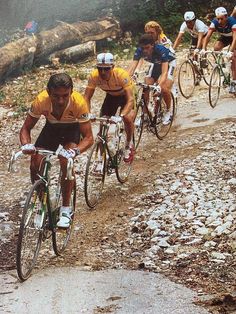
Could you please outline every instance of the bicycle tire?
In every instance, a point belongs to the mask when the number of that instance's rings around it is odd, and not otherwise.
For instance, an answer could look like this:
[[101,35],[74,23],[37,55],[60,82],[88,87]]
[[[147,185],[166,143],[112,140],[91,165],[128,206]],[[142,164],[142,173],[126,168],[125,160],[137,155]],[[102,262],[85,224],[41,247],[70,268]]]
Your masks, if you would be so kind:
[[142,99],[138,104],[137,108],[136,113],[134,124],[134,131],[133,140],[135,148],[136,151],[140,143],[142,135],[144,124],[144,115],[143,110]]
[[76,199],[76,184],[74,180],[74,184],[71,195],[71,203],[70,205],[72,209],[72,213],[70,226],[67,228],[59,228],[55,225],[59,219],[60,211],[60,207],[62,204],[62,196],[61,191],[60,189],[60,194],[58,195],[57,208],[51,210],[49,204],[48,205],[49,210],[48,211],[49,217],[49,221],[51,226],[52,232],[52,239],[53,249],[56,255],[59,256],[64,252],[67,246],[68,242],[70,238],[73,227],[73,222],[75,213]]
[[212,72],[210,79],[209,90],[209,102],[211,107],[214,108],[216,105],[218,101],[220,95],[221,81],[221,76],[220,67],[216,65]]
[[[210,53],[209,52],[206,56],[206,63],[207,63],[203,68],[201,65],[202,74],[202,76],[206,84],[209,86],[210,82],[210,78],[213,70],[214,69],[215,61],[216,60],[214,54]],[[201,64],[201,62],[199,63]]]
[[164,97],[161,97],[161,101],[159,103],[158,110],[154,117],[154,121],[155,134],[159,140],[161,140],[165,138],[169,132],[171,128],[174,118],[176,110],[175,107],[175,99],[172,93],[171,94],[171,104],[169,110],[171,114],[171,118],[169,123],[166,125],[164,125],[162,121],[163,119],[163,117],[167,110],[167,106],[163,98]]
[[124,183],[127,181],[132,167],[132,162],[125,162],[124,159],[126,144],[126,133],[122,130],[119,137],[118,149],[115,157],[116,159],[116,169],[115,167],[116,176],[119,182],[123,184]]
[[[106,167],[106,152],[104,148],[102,146],[101,148],[102,144],[101,142],[95,142],[89,154],[86,166],[84,186],[84,190],[86,203],[87,204],[89,208],[94,208],[98,203],[101,197],[105,179]],[[96,168],[99,163],[101,166],[100,172],[96,173]]]
[[190,61],[186,60],[188,61],[184,61],[180,66],[178,76],[178,83],[179,89],[183,97],[188,98],[190,98],[191,97],[193,93],[195,88],[196,80],[194,68]]
[[[17,273],[20,280],[24,281],[29,278],[37,260],[43,237],[43,230],[46,218],[46,214],[43,220],[42,227],[38,228],[35,221],[36,214],[41,210],[42,204],[42,196],[46,189],[44,182],[41,180],[37,180],[32,186],[29,192],[25,203],[21,220],[20,225],[17,244],[16,257],[16,263]],[[25,254],[27,255],[25,258]]]

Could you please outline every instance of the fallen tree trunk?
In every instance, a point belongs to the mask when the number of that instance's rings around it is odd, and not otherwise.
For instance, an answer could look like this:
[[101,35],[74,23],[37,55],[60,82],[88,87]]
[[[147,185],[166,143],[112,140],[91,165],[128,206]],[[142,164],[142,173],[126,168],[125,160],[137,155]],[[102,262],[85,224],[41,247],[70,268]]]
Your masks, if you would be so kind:
[[49,56],[55,52],[63,49],[93,40],[100,40],[109,37],[114,37],[120,32],[119,23],[114,18],[106,17],[99,20],[88,22],[79,22],[71,24],[60,22],[58,26],[50,30],[41,32],[33,37],[25,37],[11,43],[9,43],[0,49],[0,81],[2,82],[11,76],[17,75],[23,71],[32,68],[33,65],[38,65],[48,63]]
[[54,53],[49,56],[49,61],[52,63],[56,61],[56,62],[67,63],[75,63],[80,62],[95,56],[96,52],[96,42],[94,41],[89,41],[89,42],[71,47],[63,50],[60,50]]

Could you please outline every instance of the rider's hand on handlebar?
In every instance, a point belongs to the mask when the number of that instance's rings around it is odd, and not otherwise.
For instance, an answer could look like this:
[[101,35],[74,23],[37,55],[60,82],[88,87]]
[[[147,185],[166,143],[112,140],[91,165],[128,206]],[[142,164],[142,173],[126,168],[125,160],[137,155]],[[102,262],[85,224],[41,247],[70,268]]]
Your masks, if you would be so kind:
[[67,149],[61,148],[58,152],[57,150],[58,156],[61,156],[67,159],[73,158],[77,155],[76,154],[75,150],[71,149]]
[[200,55],[203,56],[205,56],[206,52],[205,49],[201,49],[200,51]]
[[231,59],[233,55],[233,52],[229,51],[228,51],[226,55],[226,58]]
[[194,55],[196,55],[201,51],[197,48],[193,50],[195,51],[194,52],[193,51]]
[[21,151],[22,149],[23,154],[31,154],[29,155],[35,154],[36,150],[35,146],[33,145],[35,144],[28,143],[26,144],[25,144],[21,146]]
[[111,119],[114,123],[117,123],[122,122],[122,117],[120,116],[111,116],[110,120]]

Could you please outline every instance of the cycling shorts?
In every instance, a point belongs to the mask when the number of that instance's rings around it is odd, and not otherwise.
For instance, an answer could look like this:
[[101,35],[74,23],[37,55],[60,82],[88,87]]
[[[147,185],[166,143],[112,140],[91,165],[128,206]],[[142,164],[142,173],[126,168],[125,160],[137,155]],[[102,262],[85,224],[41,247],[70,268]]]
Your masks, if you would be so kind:
[[54,151],[56,151],[60,143],[63,146],[69,143],[73,143],[78,144],[80,141],[80,129],[79,124],[78,122],[74,123],[58,123],[52,124],[47,121],[40,134],[35,143],[35,146],[38,147]]
[[225,47],[232,44],[233,38],[232,36],[223,36],[221,35],[217,40],[223,43],[224,47]]
[[124,95],[118,96],[114,96],[107,93],[105,98],[101,109],[100,114],[102,116],[106,115],[107,116],[111,116],[115,115],[119,107],[121,108],[121,110],[124,108],[127,102],[126,96]]
[[[146,76],[147,77],[151,77],[156,81],[157,81],[161,74],[161,64],[151,64],[151,65]],[[174,79],[174,71],[176,67],[176,60],[173,60],[169,62],[169,66],[167,78],[173,81]]]

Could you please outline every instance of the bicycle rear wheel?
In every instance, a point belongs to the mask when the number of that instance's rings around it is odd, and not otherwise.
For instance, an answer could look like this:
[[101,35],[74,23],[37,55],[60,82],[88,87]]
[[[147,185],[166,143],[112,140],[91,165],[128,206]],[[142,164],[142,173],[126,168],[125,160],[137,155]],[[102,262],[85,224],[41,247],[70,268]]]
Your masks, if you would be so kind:
[[[165,138],[169,132],[173,122],[175,114],[175,99],[172,93],[171,94],[171,99],[170,108],[167,110],[167,106],[162,96],[161,98],[161,102],[159,102],[158,110],[153,119],[153,123],[155,130],[155,134],[157,137],[157,138],[161,140]],[[165,125],[164,123],[163,125],[163,120],[164,116],[167,111],[168,111],[170,112],[171,116],[169,123]]]
[[143,110],[142,101],[141,99],[137,107],[136,115],[134,123],[134,134],[133,138],[135,149],[136,151],[140,142],[143,130],[144,122],[144,115]]
[[194,68],[190,62],[188,61],[184,61],[180,66],[178,76],[178,81],[179,89],[182,95],[186,98],[187,98],[191,97],[194,91],[195,87],[195,81],[196,81]]
[[[58,182],[59,186],[59,190],[58,197],[56,204],[56,208],[51,208],[51,206],[49,212],[48,210],[50,221],[50,222],[52,229],[52,237],[53,249],[56,255],[61,255],[64,251],[65,250],[71,235],[72,230],[75,211],[76,199],[76,185],[75,181],[72,189],[70,205],[72,210],[71,222],[69,227],[67,228],[58,228],[56,225],[59,219],[60,212],[60,208],[62,205],[62,195],[61,190],[60,181]],[[49,209],[49,204],[48,207]]]
[[30,275],[36,263],[42,241],[44,224],[46,219],[45,214],[46,210],[44,209],[42,212],[42,206],[44,206],[42,200],[44,196],[46,189],[45,185],[42,180],[37,180],[32,186],[28,194],[23,211],[20,226],[18,237],[17,246],[16,260],[17,272],[19,279],[22,281],[26,280]]
[[221,75],[219,66],[216,66],[213,71],[210,78],[209,89],[209,102],[211,107],[214,108],[216,105],[218,101],[220,93],[221,83]]
[[213,70],[214,68],[215,62],[215,58],[214,54],[210,53],[209,52],[206,56],[206,59],[202,59],[205,61],[200,61],[203,78],[206,84],[209,86],[210,82],[210,78]]
[[84,189],[86,203],[90,208],[94,208],[98,203],[101,197],[105,179],[106,167],[106,152],[101,142],[95,142],[90,152],[87,162],[85,174]]
[[124,161],[126,142],[126,135],[123,129],[121,135],[120,133],[118,149],[115,157],[113,158],[116,158],[116,167],[115,169],[117,178],[120,183],[125,183],[128,179],[128,177],[130,173],[132,165],[132,162],[126,162]]

